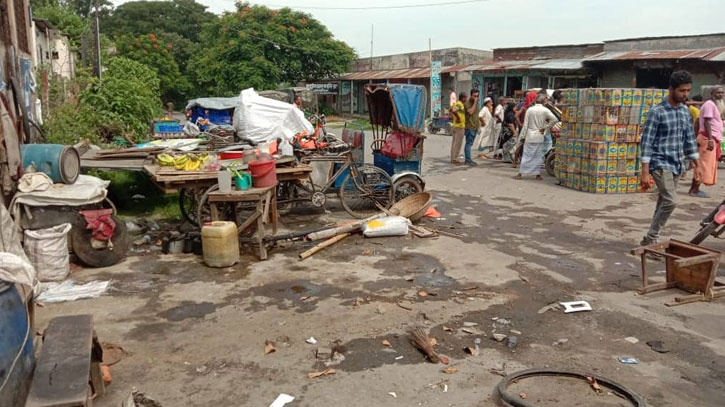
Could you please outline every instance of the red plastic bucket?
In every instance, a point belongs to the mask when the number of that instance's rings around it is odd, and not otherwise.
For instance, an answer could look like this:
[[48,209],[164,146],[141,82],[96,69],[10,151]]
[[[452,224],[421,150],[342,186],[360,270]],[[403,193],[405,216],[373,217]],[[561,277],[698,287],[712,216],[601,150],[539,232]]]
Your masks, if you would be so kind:
[[276,170],[276,165],[274,160],[267,161],[257,160],[249,163],[248,168],[251,173],[254,187],[268,187],[277,185]]

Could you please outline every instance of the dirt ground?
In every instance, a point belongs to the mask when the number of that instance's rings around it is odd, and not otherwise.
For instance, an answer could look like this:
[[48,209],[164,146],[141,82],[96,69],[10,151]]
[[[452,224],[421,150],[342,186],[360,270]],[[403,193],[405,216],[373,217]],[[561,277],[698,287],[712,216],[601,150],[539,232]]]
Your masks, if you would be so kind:
[[[425,179],[443,219],[423,221],[450,234],[432,239],[351,237],[303,262],[296,259],[304,244],[280,246],[272,250],[270,260],[260,262],[247,253],[240,264],[228,269],[209,269],[194,255],[152,255],[128,258],[122,263],[106,269],[83,269],[71,275],[76,281],[112,280],[112,291],[98,299],[52,304],[37,309],[37,330],[42,329],[50,318],[63,314],[93,313],[100,340],[120,345],[131,354],[112,367],[113,381],[105,397],[94,402],[99,407],[118,406],[133,388],[144,392],[166,406],[267,406],[282,392],[297,398],[289,406],[497,406],[494,388],[505,374],[528,368],[580,370],[610,378],[640,394],[650,407],[722,406],[725,389],[725,300],[666,308],[677,290],[639,296],[633,293],[640,285],[639,260],[628,254],[646,231],[654,206],[653,194],[593,195],[558,187],[554,179],[514,181],[511,165],[487,161],[474,168],[448,165],[449,137],[432,135],[426,144]],[[539,378],[519,381],[509,389],[537,406],[624,406],[631,405],[606,390],[598,396],[586,383],[569,379]],[[723,187],[706,188],[712,199],[688,198],[683,184],[678,207],[663,235],[686,239],[696,231],[700,219],[723,195]],[[421,325],[436,339],[438,352],[449,357],[454,374],[443,373],[443,364],[431,364],[409,344],[408,329]],[[287,229],[307,229],[321,222],[345,219],[344,213],[334,209],[321,217],[302,213],[281,219]],[[307,373],[326,369],[325,360],[315,357],[319,347],[343,353],[332,375],[310,379]],[[539,311],[551,303],[587,299],[594,310],[566,315],[560,310]],[[493,333],[517,336],[515,349],[492,338]],[[647,341],[662,341],[669,353],[655,353]],[[725,251],[725,242],[709,238],[704,245]],[[620,364],[617,357],[638,357],[640,364]],[[264,355],[265,340],[275,341],[276,352]],[[652,266],[661,281],[663,263]],[[463,350],[479,346],[475,357]],[[637,337],[638,343],[625,342],[626,337]],[[304,340],[315,337],[315,346]]]

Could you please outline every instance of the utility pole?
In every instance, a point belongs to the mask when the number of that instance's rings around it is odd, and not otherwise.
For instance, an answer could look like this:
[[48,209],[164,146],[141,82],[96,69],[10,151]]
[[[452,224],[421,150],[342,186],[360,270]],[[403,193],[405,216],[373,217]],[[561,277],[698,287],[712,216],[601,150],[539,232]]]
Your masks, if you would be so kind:
[[95,0],[95,15],[94,19],[95,25],[95,33],[94,37],[95,47],[95,59],[94,63],[95,67],[95,73],[99,80],[102,78],[101,57],[100,35],[99,22],[99,11],[98,0]]
[[371,24],[371,28],[370,55],[370,69],[372,72],[373,68],[373,55],[374,35],[374,26],[375,25]]

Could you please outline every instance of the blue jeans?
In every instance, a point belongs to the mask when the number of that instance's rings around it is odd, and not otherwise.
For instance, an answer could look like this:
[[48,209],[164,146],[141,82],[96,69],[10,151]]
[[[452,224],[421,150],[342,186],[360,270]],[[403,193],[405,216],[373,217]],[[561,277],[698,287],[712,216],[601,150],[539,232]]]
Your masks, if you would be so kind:
[[465,129],[465,139],[464,154],[466,163],[472,162],[471,153],[471,149],[475,139],[477,132],[476,130]]

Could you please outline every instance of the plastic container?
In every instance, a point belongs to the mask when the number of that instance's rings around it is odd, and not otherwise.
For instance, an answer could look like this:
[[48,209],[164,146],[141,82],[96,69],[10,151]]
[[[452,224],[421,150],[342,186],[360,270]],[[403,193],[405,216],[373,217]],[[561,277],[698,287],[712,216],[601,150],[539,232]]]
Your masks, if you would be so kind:
[[227,171],[219,171],[217,174],[217,179],[219,186],[219,192],[227,194],[231,192],[232,174]]
[[242,159],[244,155],[244,151],[222,151],[224,152],[220,152],[220,157],[222,160],[237,159]]
[[256,160],[256,153],[254,149],[247,149],[243,151],[243,163],[248,164],[251,162]]
[[252,185],[252,178],[250,174],[245,172],[243,172],[241,177],[235,176],[234,179],[235,184],[239,190],[245,190],[249,189]]
[[[0,330],[0,383],[7,378],[7,384],[0,393],[0,406],[20,406],[24,405],[32,376],[35,362],[33,348],[34,331],[28,332],[28,319],[25,306],[14,284],[0,281]],[[9,370],[19,352],[20,354],[13,370]],[[27,332],[29,338],[24,342]],[[5,376],[10,373],[10,377]]]
[[21,146],[21,153],[23,161],[23,169],[33,165],[38,172],[42,172],[46,174],[56,183],[74,184],[80,173],[80,156],[77,150],[73,147],[57,144],[25,144]]
[[272,187],[277,185],[276,170],[276,164],[274,160],[270,158],[268,159],[264,158],[249,163],[248,168],[251,173],[254,187],[258,188],[265,187]]
[[202,246],[204,262],[210,267],[215,267],[219,268],[232,266],[239,261],[239,244],[236,223],[224,221],[215,221],[205,224],[202,228]]

